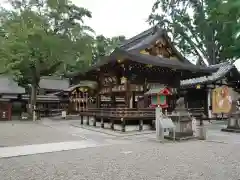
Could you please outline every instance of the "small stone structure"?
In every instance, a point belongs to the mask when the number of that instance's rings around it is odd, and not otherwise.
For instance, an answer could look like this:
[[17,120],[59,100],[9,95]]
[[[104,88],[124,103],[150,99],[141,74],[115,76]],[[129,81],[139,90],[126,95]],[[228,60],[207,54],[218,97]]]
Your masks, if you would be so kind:
[[231,90],[232,104],[232,108],[229,116],[228,121],[227,127],[222,129],[222,131],[229,132],[233,132],[240,133],[240,113],[238,101],[239,97],[239,94],[233,90]]
[[[168,117],[171,118],[174,123],[176,127],[175,132],[175,136],[176,140],[192,138],[193,137],[192,122],[192,117],[191,117],[189,112],[186,109],[184,103],[184,98],[182,97],[177,100],[176,105],[175,111],[170,114],[167,114]],[[173,139],[174,133],[170,131],[168,136],[165,138]]]

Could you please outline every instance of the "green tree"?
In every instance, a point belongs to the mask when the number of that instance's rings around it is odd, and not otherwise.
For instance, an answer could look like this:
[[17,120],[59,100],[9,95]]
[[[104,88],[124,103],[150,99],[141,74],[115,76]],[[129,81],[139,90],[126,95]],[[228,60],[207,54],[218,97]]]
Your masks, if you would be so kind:
[[[94,31],[89,27],[83,25],[83,17],[91,17],[91,13],[87,10],[73,5],[70,1],[62,0],[21,0],[13,0],[11,2],[13,10],[9,11],[5,10],[1,10],[1,32],[0,53],[1,61],[5,66],[9,73],[13,74],[18,83],[24,86],[31,85],[31,111],[36,103],[36,94],[39,82],[41,76],[48,75],[54,73],[63,65],[62,71],[67,71],[74,63],[77,64],[79,59],[87,56],[89,62],[91,59],[93,39],[88,33]],[[83,62],[86,64],[91,64],[88,62]]]
[[96,36],[95,40],[93,62],[96,62],[100,60],[105,56],[110,55],[110,53],[112,53],[114,49],[120,45],[126,39],[125,36],[118,36],[110,38],[104,37],[103,35],[100,35]]
[[169,33],[175,44],[182,52],[186,57],[191,56],[195,57],[199,61],[203,62],[206,64],[214,64],[225,61],[231,60],[238,56],[240,52],[237,50],[239,46],[235,38],[235,34],[239,28],[240,4],[238,0],[225,1],[221,0],[188,0],[190,1],[182,0],[157,0],[152,9],[152,13],[149,17],[150,24],[159,24],[159,26],[165,28]]

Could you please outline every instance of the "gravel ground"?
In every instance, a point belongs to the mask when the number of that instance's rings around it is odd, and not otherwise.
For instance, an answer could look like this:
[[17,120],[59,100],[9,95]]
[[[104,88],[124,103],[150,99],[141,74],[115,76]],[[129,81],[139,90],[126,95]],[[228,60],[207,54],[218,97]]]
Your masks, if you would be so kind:
[[74,136],[69,133],[64,133],[60,130],[34,122],[27,122],[13,121],[9,122],[0,122],[0,147],[9,146],[10,146],[37,144],[54,142],[71,141],[78,140],[82,140],[82,138],[78,136]]
[[160,144],[156,142],[143,142],[121,145],[114,145],[102,147],[84,149],[78,150],[26,156],[6,159],[0,159],[0,174],[1,180],[77,180],[85,179],[88,180],[98,180],[102,179],[107,180],[140,180],[144,179],[155,180],[155,179],[162,180],[238,180],[240,177],[240,154],[239,152],[240,144],[228,144],[207,142],[195,141],[187,141],[189,142]]

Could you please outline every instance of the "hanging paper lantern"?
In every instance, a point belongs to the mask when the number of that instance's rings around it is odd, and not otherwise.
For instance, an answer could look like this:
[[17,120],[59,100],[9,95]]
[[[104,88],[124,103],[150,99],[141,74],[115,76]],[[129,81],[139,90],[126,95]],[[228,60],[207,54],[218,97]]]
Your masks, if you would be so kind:
[[120,59],[116,61],[119,63],[121,63],[123,61]]
[[112,82],[112,78],[110,77],[108,77],[108,80],[111,84]]
[[123,76],[122,78],[121,76],[121,84],[125,84],[127,80],[127,78]]

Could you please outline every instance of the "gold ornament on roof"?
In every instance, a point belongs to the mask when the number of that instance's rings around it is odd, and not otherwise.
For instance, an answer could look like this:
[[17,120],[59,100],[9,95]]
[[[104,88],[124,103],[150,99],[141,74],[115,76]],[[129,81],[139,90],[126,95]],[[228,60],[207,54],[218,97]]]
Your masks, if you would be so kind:
[[150,68],[154,65],[149,64],[148,64],[145,66]]
[[146,54],[149,55],[149,52],[145,51],[147,50],[143,50],[139,52],[142,54]]

